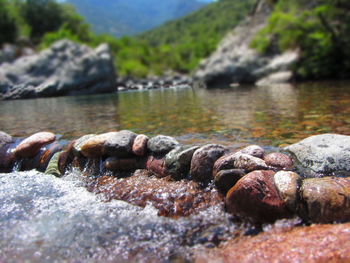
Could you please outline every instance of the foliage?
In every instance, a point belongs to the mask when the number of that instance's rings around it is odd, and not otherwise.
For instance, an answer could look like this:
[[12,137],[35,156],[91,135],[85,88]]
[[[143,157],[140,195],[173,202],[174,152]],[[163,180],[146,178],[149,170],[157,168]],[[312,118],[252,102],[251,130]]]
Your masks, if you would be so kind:
[[301,60],[296,66],[296,71],[299,76],[304,79],[313,79],[343,77],[349,77],[350,67],[350,53],[349,49],[350,39],[350,5],[347,0],[331,1],[333,0],[304,1],[300,0],[296,1],[280,0],[276,5],[267,25],[256,37],[252,44],[252,46],[262,53],[268,53],[275,49],[282,50],[299,48],[301,53]]
[[6,42],[12,42],[16,39],[18,31],[18,29],[16,21],[14,16],[10,13],[10,9],[9,4],[7,0],[0,0],[0,45]]

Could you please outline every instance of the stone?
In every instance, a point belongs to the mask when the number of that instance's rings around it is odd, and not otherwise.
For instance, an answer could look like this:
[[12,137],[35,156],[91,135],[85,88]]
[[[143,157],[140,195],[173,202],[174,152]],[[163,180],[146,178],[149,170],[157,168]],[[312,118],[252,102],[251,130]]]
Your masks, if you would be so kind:
[[53,44],[49,49],[36,54],[19,58],[12,63],[5,63],[0,66],[0,94],[5,99],[35,98],[40,97],[48,97],[68,95],[106,93],[115,91],[115,83],[116,75],[114,65],[114,60],[107,44],[102,44],[95,49],[91,49],[90,47],[67,40],[61,40]]
[[106,142],[105,140],[104,149],[104,154],[108,155],[109,156],[114,156],[119,157],[121,158],[130,156],[132,153],[132,149],[134,141],[137,136],[137,134],[133,132],[127,130],[123,130],[118,132],[111,134],[111,136],[108,136]]
[[94,136],[82,142],[80,146],[80,150],[83,156],[87,157],[88,158],[98,158],[104,155],[104,145],[108,137],[112,136],[117,132],[108,132],[110,133],[106,133]]
[[45,174],[51,174],[57,177],[61,177],[62,175],[59,168],[59,160],[60,154],[63,152],[58,152],[54,154],[49,162],[47,167],[45,171]]
[[199,181],[203,182],[207,182],[212,179],[213,169],[215,162],[221,157],[228,152],[227,148],[221,145],[215,144],[210,144],[204,146],[200,148],[195,151],[191,162],[190,173],[193,179]]
[[217,174],[218,173],[223,170],[227,170],[235,168],[234,167],[234,165],[235,153],[230,153],[232,154],[225,155],[221,157],[214,163],[213,170],[213,177],[215,178]]
[[245,171],[250,172],[255,170],[259,170],[268,169],[268,168],[265,162],[261,159],[247,154],[237,153],[233,156],[233,164],[234,168],[240,169],[244,169]]
[[81,146],[88,140],[96,136],[96,134],[87,134],[89,135],[85,135],[76,140],[74,144],[72,149],[75,156],[80,156],[81,154]]
[[309,137],[297,143],[291,145],[285,148],[287,151],[291,152],[299,164],[298,168],[301,174],[308,177],[331,176],[333,175],[338,176],[350,176],[350,136],[334,134],[325,134],[321,135],[317,135]]
[[245,175],[245,171],[241,169],[231,169],[227,170],[222,170],[215,174],[214,177],[214,181],[215,185],[220,193],[226,195],[229,190]]
[[147,146],[149,150],[153,153],[158,154],[165,154],[169,152],[179,145],[179,143],[173,138],[168,136],[160,135],[159,135],[154,137],[149,140]]
[[166,177],[167,175],[167,171],[165,163],[165,158],[161,158],[153,156],[149,156],[146,163],[146,169],[157,176],[159,178]]
[[285,154],[276,152],[275,153],[271,153],[266,155],[264,158],[265,163],[269,166],[275,167],[281,169],[285,168],[286,169],[292,169],[294,165],[292,158]]
[[11,137],[9,134],[8,134],[4,132],[0,131],[0,149],[7,144],[12,143],[13,141],[12,135]]
[[174,180],[180,180],[186,178],[189,174],[191,163],[191,162],[194,152],[200,147],[196,146],[180,146],[169,152],[165,157],[165,164],[167,172],[167,174],[171,176]]
[[274,182],[277,188],[279,194],[286,204],[288,208],[292,211],[296,212],[297,207],[297,203],[299,200],[299,190],[301,182],[301,177],[297,174],[293,172],[289,171],[278,171],[274,176]]
[[14,152],[14,148],[17,146],[13,143],[9,143],[11,144],[5,144],[4,146],[0,147],[0,172],[11,172],[14,164],[16,160],[16,158]]
[[40,132],[35,134],[34,134],[29,137],[25,139],[16,147],[14,151],[17,158],[28,158],[33,157],[39,152],[41,148],[47,144],[52,143],[56,138],[55,134],[54,134],[50,132]]
[[231,214],[250,219],[253,222],[272,222],[278,219],[289,217],[292,215],[287,208],[286,202],[280,197],[278,190],[274,182],[274,172],[263,170],[261,171],[254,171],[248,174],[238,181],[233,188],[230,189],[226,196],[226,208]]
[[65,150],[61,152],[58,158],[58,168],[60,172],[62,175],[66,173],[67,169],[68,171],[69,169],[72,164],[74,160],[74,158],[78,158],[79,157],[74,157],[74,147],[76,142],[77,141],[73,140],[67,146]]
[[144,168],[140,159],[134,158],[123,159],[116,157],[109,157],[104,161],[104,165],[107,170],[114,171],[129,172]]
[[265,150],[261,147],[257,145],[251,145],[244,148],[239,151],[241,153],[246,154],[262,159],[265,153]]
[[301,211],[301,216],[305,217],[315,223],[325,223],[349,221],[350,219],[350,178],[325,177],[323,178],[312,178],[304,180],[300,191],[301,198],[305,206],[303,211]]
[[143,156],[146,154],[147,150],[147,144],[149,139],[148,136],[141,134],[139,134],[135,139],[133,144],[132,151],[135,155],[139,156]]

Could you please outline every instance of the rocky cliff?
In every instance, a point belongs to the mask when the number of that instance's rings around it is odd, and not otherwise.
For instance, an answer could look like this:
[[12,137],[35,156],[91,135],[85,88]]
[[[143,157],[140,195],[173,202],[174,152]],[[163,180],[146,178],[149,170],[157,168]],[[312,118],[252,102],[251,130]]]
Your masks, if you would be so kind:
[[203,81],[210,85],[226,83],[244,83],[264,85],[266,84],[290,81],[293,77],[293,73],[290,69],[293,64],[298,58],[298,51],[290,51],[283,53],[276,53],[268,55],[262,55],[250,47],[252,41],[258,32],[266,26],[269,17],[272,11],[272,6],[263,0],[257,3],[251,15],[222,40],[217,49],[210,57],[202,61],[195,73],[195,78]]

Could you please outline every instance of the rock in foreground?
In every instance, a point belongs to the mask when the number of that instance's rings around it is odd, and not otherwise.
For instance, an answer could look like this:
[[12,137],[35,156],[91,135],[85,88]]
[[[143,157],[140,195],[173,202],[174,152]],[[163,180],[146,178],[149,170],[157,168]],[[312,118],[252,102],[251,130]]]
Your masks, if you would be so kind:
[[62,40],[57,42],[48,49],[34,55],[20,58],[11,64],[3,64],[0,68],[0,93],[4,99],[17,99],[43,97],[84,94],[92,94],[112,92],[115,91],[115,71],[112,58],[109,47],[105,44],[101,45],[94,50],[86,46],[67,40]]

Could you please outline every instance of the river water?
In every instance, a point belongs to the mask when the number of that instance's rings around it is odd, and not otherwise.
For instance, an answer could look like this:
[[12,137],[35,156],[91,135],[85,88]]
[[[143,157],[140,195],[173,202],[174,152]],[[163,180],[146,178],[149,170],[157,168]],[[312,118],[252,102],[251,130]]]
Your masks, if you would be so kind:
[[[305,84],[295,86],[288,85],[269,87],[242,87],[227,89],[178,89],[156,90],[144,92],[127,92],[110,95],[83,96],[0,102],[0,129],[14,136],[26,136],[38,131],[47,130],[60,134],[66,139],[72,139],[88,133],[100,133],[118,129],[130,129],[139,133],[172,135],[184,142],[200,142],[216,141],[226,144],[236,144],[259,143],[266,146],[282,146],[299,140],[313,134],[332,132],[343,134],[350,134],[350,83],[331,83]],[[137,207],[121,201],[104,202],[100,196],[87,191],[83,177],[79,174],[72,172],[61,179],[31,171],[18,173],[0,174],[0,262],[155,262],[180,261],[190,257],[194,251],[214,246],[219,242],[244,233],[248,228],[238,225],[224,210],[222,206],[212,207],[195,215],[177,219],[157,216],[157,210],[150,205],[143,208]]]

